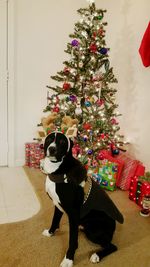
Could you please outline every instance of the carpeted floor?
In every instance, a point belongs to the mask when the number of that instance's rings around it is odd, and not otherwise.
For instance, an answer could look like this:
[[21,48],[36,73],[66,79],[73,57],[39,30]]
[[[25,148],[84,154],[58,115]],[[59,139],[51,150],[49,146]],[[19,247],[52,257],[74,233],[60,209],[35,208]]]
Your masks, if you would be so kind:
[[[48,228],[50,224],[53,211],[53,205],[52,203],[46,194],[44,189],[45,175],[38,170],[24,168],[35,190],[41,204],[41,210],[33,217],[27,220],[15,223],[0,225],[0,267],[59,267],[59,265],[64,256],[67,247],[68,233],[68,225],[66,215],[62,218],[60,231],[55,236],[48,238],[41,235],[43,229]],[[95,266],[108,267],[150,267],[150,217],[146,218],[139,216],[139,207],[134,203],[128,199],[128,192],[117,190],[117,191],[109,193],[111,197],[120,209],[124,215],[125,221],[124,225],[117,224],[117,229],[115,233],[113,241],[118,247],[118,251],[105,258]],[[74,266],[80,267],[87,266],[91,267],[96,265],[89,262],[89,258],[93,251],[97,249],[98,246],[88,241],[81,231],[79,234],[79,247],[75,256]]]

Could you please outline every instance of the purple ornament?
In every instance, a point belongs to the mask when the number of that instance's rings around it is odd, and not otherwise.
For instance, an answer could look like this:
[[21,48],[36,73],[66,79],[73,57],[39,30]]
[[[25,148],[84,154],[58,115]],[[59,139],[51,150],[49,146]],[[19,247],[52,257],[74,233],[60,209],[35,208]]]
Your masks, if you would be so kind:
[[79,43],[78,40],[74,39],[73,41],[72,39],[71,45],[75,47],[78,47]]
[[92,155],[93,154],[93,150],[91,149],[88,150],[88,155]]
[[70,95],[70,97],[69,95],[70,101],[75,102],[76,102],[77,99],[75,95]]
[[88,136],[84,136],[83,138],[83,142],[84,140],[86,142],[88,138],[86,137]]
[[99,52],[104,55],[107,54],[108,50],[108,49],[103,47],[103,48],[100,49]]

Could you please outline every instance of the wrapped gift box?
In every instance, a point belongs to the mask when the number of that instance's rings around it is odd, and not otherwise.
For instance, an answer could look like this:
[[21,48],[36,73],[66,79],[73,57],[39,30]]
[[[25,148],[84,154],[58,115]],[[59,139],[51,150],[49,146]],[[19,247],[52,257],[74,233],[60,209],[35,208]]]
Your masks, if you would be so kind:
[[40,160],[44,158],[44,151],[45,150],[41,149],[41,147],[39,143],[31,142],[30,142],[25,144],[25,165],[29,167],[38,168],[40,168]]
[[120,154],[117,158],[124,161],[124,166],[122,172],[120,176],[117,180],[116,185],[117,183],[117,187],[121,188],[123,190],[129,190],[131,178],[132,177],[135,175],[139,176],[144,175],[145,169],[145,168],[139,161],[134,159],[129,155],[125,153],[120,153]]
[[135,202],[140,206],[142,206],[142,201],[144,196],[146,195],[150,195],[150,174],[147,175],[147,173],[143,176],[136,176],[136,175],[131,178],[130,186],[129,191],[129,199]]
[[101,176],[101,180],[100,185],[101,187],[108,190],[113,191],[116,189],[116,179],[118,172],[118,163],[116,163],[112,162],[107,159],[105,159],[101,161],[99,166],[99,170],[98,174]]
[[116,189],[116,180],[118,168],[118,164],[117,163],[113,163],[109,161],[106,159],[99,161],[99,166],[95,168],[91,169],[91,175],[92,177],[100,186],[101,187],[108,190],[113,191]]
[[107,160],[112,163],[117,164],[116,180],[116,182],[120,179],[124,165],[124,163],[123,159],[119,159],[121,158],[111,156],[110,152],[106,150],[102,150],[101,153],[103,157],[103,159]]

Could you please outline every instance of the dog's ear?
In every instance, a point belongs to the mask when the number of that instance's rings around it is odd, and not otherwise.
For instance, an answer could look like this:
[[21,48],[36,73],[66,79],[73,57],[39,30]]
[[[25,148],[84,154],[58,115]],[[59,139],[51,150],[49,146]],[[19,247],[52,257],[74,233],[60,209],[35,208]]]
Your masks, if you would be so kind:
[[46,156],[48,144],[48,143],[45,139],[44,148],[44,155]]
[[74,145],[74,143],[72,139],[70,139],[70,146],[71,150]]
[[50,143],[50,142],[49,138],[50,139],[49,135],[45,138],[44,147],[44,155],[47,156],[47,149]]
[[74,144],[73,140],[69,138],[70,144],[70,146],[69,153],[73,154],[72,153],[72,149],[74,145]]

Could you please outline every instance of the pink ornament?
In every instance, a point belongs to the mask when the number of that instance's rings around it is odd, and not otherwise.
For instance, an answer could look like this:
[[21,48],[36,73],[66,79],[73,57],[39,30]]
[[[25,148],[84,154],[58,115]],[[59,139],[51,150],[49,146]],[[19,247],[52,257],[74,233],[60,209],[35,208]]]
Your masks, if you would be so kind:
[[74,156],[78,156],[81,151],[80,146],[77,144],[75,144],[72,149],[72,152]]
[[97,167],[98,163],[96,160],[93,160],[92,162],[92,166],[95,167]]
[[104,31],[101,27],[98,31],[98,33],[102,36],[104,33]]
[[117,125],[118,123],[115,118],[112,118],[111,121],[112,126],[113,125]]
[[96,103],[98,106],[102,106],[104,104],[104,100],[100,99],[99,100],[98,99]]
[[63,71],[64,71],[65,74],[69,74],[70,73],[70,69],[67,67],[65,67]]

